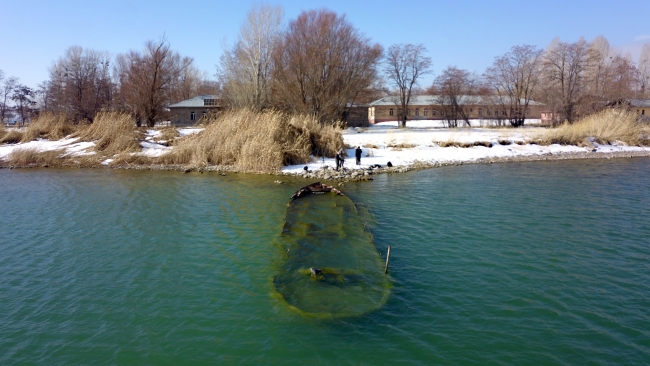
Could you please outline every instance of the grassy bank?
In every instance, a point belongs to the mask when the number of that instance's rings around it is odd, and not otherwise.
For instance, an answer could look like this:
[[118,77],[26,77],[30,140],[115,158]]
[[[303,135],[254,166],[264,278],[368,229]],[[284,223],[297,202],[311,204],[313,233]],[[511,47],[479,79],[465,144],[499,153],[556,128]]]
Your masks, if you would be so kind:
[[341,130],[331,125],[323,125],[311,116],[291,115],[275,111],[255,112],[244,110],[232,110],[207,120],[199,133],[181,137],[176,128],[164,128],[153,140],[175,148],[161,157],[150,157],[142,154],[141,142],[145,139],[146,129],[138,129],[132,116],[116,112],[103,112],[97,115],[92,124],[73,125],[62,116],[47,114],[41,116],[24,129],[0,129],[0,142],[12,144],[29,142],[37,139],[60,140],[66,137],[78,138],[78,141],[94,142],[93,150],[81,157],[66,155],[64,151],[43,152],[33,148],[16,148],[4,162],[16,167],[39,166],[98,166],[109,158],[114,166],[163,164],[168,165],[179,165],[198,168],[214,165],[230,167],[234,170],[245,172],[270,172],[279,170],[283,165],[307,163],[312,155],[332,157],[343,144]]
[[254,112],[246,110],[233,110],[222,114],[215,118],[208,120],[202,132],[179,139],[173,143],[175,148],[169,153],[159,158],[159,163],[189,165],[197,168],[212,165],[231,166],[238,171],[251,172],[277,171],[284,165],[300,164],[308,162],[311,155],[333,157],[338,149],[344,146],[340,130],[330,125],[323,125],[312,116],[290,115],[276,111]]
[[631,146],[648,146],[650,142],[648,125],[638,121],[638,117],[635,112],[612,109],[607,109],[586,117],[572,124],[566,123],[558,127],[548,129],[547,131],[538,138],[538,143],[547,145],[554,144],[584,146],[592,146],[590,139],[600,144],[608,144],[621,143]]

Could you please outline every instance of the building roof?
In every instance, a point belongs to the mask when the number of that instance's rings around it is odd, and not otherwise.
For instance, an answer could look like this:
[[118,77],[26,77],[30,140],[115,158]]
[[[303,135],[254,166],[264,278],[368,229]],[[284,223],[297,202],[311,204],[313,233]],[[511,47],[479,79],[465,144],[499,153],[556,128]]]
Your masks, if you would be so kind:
[[[197,108],[202,107],[217,107],[221,106],[221,101],[218,96],[214,95],[200,95],[193,98],[189,99],[173,104],[169,105],[169,108],[182,107],[193,107]],[[210,100],[213,102],[206,102],[206,100]]]
[[620,98],[622,99],[617,99],[607,103],[606,105],[611,107],[612,106],[619,106],[623,105],[632,107],[645,108],[650,108],[650,99],[628,99]]
[[[499,104],[496,96],[462,95],[458,97],[458,103],[461,105],[495,105]],[[409,105],[439,105],[449,97],[438,95],[419,95],[411,97]],[[379,106],[396,106],[399,102],[399,97],[393,96],[388,96],[372,102],[368,104],[368,107]],[[537,102],[530,100],[528,105],[544,105],[541,103]],[[522,105],[524,101],[522,98]]]
[[631,106],[643,108],[650,108],[650,99],[630,99],[628,100]]

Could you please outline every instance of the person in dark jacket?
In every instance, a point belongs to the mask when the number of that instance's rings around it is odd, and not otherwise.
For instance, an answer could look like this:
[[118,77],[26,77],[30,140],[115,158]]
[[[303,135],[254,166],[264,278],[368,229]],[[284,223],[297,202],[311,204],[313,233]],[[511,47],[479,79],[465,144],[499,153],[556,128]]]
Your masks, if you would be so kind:
[[359,145],[355,151],[356,163],[356,165],[360,165],[361,156],[362,154],[362,150],[360,146]]
[[338,152],[335,157],[336,163],[336,169],[338,172],[339,168],[342,168],[344,163],[343,149],[341,148]]

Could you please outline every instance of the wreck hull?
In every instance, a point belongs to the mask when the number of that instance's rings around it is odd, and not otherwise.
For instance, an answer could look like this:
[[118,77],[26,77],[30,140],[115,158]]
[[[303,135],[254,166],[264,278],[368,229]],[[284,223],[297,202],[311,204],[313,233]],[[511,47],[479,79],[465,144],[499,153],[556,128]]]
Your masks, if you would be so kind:
[[285,225],[278,239],[278,244],[282,250],[284,258],[278,266],[278,273],[273,279],[274,288],[287,304],[304,315],[320,317],[341,317],[356,316],[378,308],[386,302],[390,292],[390,282],[384,274],[383,262],[373,243],[372,236],[367,232],[354,204],[348,197],[332,192],[313,194],[292,201],[288,205]]

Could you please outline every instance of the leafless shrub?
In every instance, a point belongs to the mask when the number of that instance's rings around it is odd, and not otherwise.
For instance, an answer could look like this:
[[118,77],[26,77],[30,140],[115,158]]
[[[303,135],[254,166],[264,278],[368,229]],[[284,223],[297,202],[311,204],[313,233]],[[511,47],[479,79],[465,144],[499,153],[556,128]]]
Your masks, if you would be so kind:
[[555,128],[549,129],[538,138],[538,142],[545,145],[554,144],[585,146],[592,146],[588,139],[593,138],[595,142],[603,144],[610,144],[616,142],[621,142],[631,146],[647,144],[647,140],[644,136],[644,126],[638,122],[635,112],[607,109],[586,117],[579,121],[572,124],[566,123]]
[[488,141],[463,142],[461,142],[454,140],[449,140],[445,141],[432,141],[440,147],[451,147],[468,148],[476,146],[492,147],[492,144]]
[[101,112],[96,117],[93,123],[88,125],[79,132],[80,139],[84,141],[96,141],[95,150],[102,153],[109,155],[125,152],[135,152],[141,150],[138,140],[135,124],[133,117],[127,114],[115,112]]
[[395,149],[397,148],[400,149],[408,149],[416,147],[417,145],[410,143],[392,143],[387,146]]
[[473,143],[473,146],[481,146],[488,147],[488,148],[492,147],[492,144],[488,141],[477,141]]
[[66,151],[64,150],[55,150],[43,151],[33,148],[15,148],[8,157],[8,161],[10,165],[18,167],[40,166],[43,167],[47,166],[52,167],[59,167],[63,166],[64,160],[61,155]]
[[63,114],[44,113],[30,123],[23,135],[21,142],[27,142],[35,140],[39,138],[46,138],[52,140],[58,140],[70,135],[76,131],[77,127]]

